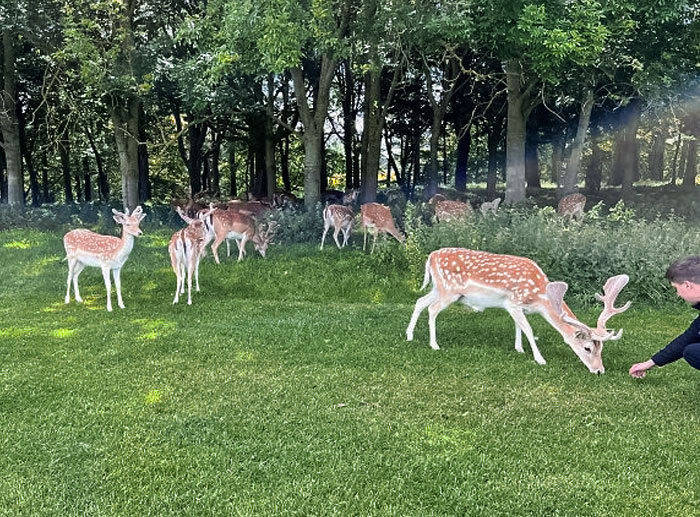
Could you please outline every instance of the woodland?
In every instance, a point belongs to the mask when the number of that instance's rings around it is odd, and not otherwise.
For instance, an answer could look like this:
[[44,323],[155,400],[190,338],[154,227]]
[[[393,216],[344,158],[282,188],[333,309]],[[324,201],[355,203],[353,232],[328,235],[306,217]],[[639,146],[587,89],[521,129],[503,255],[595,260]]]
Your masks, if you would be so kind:
[[2,98],[0,113],[0,179],[2,203],[17,206],[120,201],[130,209],[143,202],[162,203],[203,194],[220,199],[248,196],[272,198],[275,191],[293,193],[309,208],[326,199],[325,192],[359,188],[362,202],[374,201],[380,188],[392,186],[427,198],[443,186],[461,192],[480,184],[489,200],[503,191],[507,205],[522,203],[530,190],[548,185],[558,197],[579,190],[595,194],[605,185],[620,187],[620,196],[629,201],[638,185],[670,185],[690,192],[696,188],[698,141],[700,134],[700,8],[695,0],[535,0],[531,1],[415,0],[390,1],[324,0],[2,0],[0,7]]

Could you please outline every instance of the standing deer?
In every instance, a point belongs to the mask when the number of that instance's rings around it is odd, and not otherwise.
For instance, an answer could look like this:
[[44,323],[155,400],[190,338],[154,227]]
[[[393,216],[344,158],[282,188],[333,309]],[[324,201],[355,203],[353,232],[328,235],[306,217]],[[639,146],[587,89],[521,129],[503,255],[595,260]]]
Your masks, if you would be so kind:
[[587,199],[585,195],[579,193],[575,193],[563,197],[559,202],[557,208],[557,213],[563,218],[575,218],[579,219],[583,217],[585,204]]
[[192,277],[194,272],[197,293],[200,291],[198,272],[200,260],[205,254],[205,247],[211,240],[213,236],[213,231],[209,217],[215,209],[211,207],[207,210],[202,210],[197,213],[197,218],[190,218],[178,207],[178,214],[189,226],[174,233],[169,243],[168,248],[172,267],[176,275],[176,291],[173,304],[178,303],[180,293],[184,294],[185,272],[187,273],[188,297],[188,306],[192,303],[191,299]]
[[480,211],[483,216],[486,216],[489,212],[495,215],[498,209],[501,199],[500,197],[495,199],[490,202],[483,202],[480,206]]
[[378,203],[366,203],[361,206],[361,212],[364,238],[363,241],[363,252],[366,248],[367,234],[369,228],[370,233],[374,233],[374,238],[371,251],[373,254],[377,238],[379,232],[391,234],[395,238],[402,243],[405,241],[405,237],[397,230],[389,207]]
[[79,292],[78,279],[80,274],[86,266],[97,267],[101,268],[107,294],[107,310],[112,312],[110,271],[112,272],[116,289],[118,307],[124,308],[121,291],[120,271],[127,260],[133,248],[134,237],[142,234],[139,224],[146,216],[143,212],[141,206],[137,206],[130,216],[128,208],[122,213],[112,208],[114,220],[123,227],[121,238],[98,234],[86,229],[78,229],[72,230],[65,234],[63,241],[69,268],[65,300],[66,304],[70,303],[70,287],[73,282],[75,300],[79,303],[83,301]]
[[212,224],[215,237],[212,249],[216,263],[220,264],[217,250],[221,243],[225,240],[227,241],[227,256],[230,256],[230,251],[228,239],[235,239],[239,249],[238,261],[242,260],[244,254],[246,254],[245,248],[247,241],[252,241],[255,248],[260,254],[264,258],[266,254],[266,250],[272,239],[275,227],[273,223],[269,223],[266,230],[253,219],[255,218],[235,210],[222,210],[216,209],[212,215]]
[[[324,208],[323,212],[324,228],[320,249],[323,249],[325,238],[330,227],[334,226],[334,232],[333,237],[339,249],[347,244],[348,238],[353,226],[354,212],[349,207],[336,204],[331,204]],[[340,231],[342,231],[344,237],[342,247],[339,242],[338,237]]]
[[604,308],[598,319],[596,328],[592,328],[579,321],[562,299],[569,285],[563,282],[550,282],[536,263],[527,258],[456,248],[444,248],[430,253],[425,266],[425,274],[422,290],[432,278],[433,288],[429,294],[418,299],[406,332],[407,340],[412,341],[415,326],[421,312],[427,307],[429,312],[430,345],[435,351],[439,349],[436,339],[435,321],[438,314],[455,301],[459,301],[476,311],[497,307],[505,309],[514,320],[516,329],[515,342],[516,351],[523,353],[522,332],[526,335],[536,362],[542,365],[547,364],[536,346],[534,334],[524,314],[534,312],[542,315],[548,323],[556,329],[591,373],[605,373],[602,358],[603,341],[620,339],[622,330],[616,333],[606,330],[606,322],[612,316],[629,309],[630,301],[620,308],[613,307],[616,297],[629,280],[628,275],[620,275],[609,278],[604,287],[604,296],[596,294],[597,298],[604,303]]
[[451,200],[440,200],[435,205],[435,215],[438,222],[448,222],[456,220],[462,220],[473,213],[473,210],[471,206],[468,202],[464,202]]

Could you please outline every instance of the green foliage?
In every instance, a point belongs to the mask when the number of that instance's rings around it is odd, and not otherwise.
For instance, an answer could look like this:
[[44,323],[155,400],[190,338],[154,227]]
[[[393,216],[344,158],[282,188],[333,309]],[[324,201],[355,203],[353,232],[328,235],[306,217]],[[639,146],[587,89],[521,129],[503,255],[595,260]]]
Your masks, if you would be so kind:
[[322,215],[323,207],[319,202],[313,209],[307,210],[297,209],[286,209],[274,215],[271,219],[277,222],[277,226],[274,239],[276,243],[284,244],[293,243],[308,243],[317,242],[320,246],[320,241],[323,231],[323,219]]

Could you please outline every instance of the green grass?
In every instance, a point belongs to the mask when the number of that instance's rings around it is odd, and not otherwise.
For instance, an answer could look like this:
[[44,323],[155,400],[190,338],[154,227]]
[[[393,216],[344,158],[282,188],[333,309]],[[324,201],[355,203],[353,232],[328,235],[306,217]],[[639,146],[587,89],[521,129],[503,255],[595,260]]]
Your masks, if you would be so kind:
[[[441,352],[429,349],[426,314],[420,319],[414,343],[405,342],[404,332],[417,296],[414,278],[357,250],[318,249],[310,246],[272,247],[266,261],[252,253],[239,265],[232,258],[217,267],[209,255],[200,269],[202,292],[193,294],[193,306],[171,304],[175,282],[166,253],[167,234],[146,235],[138,241],[122,275],[125,309],[106,313],[104,288],[99,270],[87,269],[80,278],[84,304],[64,305],[66,267],[60,234],[5,230],[0,237],[0,515],[305,515],[668,516],[696,515],[700,494],[700,375],[681,361],[636,381],[626,374],[631,363],[646,359],[688,325],[695,311],[681,305],[659,309],[636,307],[610,321],[625,327],[624,339],[605,347],[606,375],[592,376],[542,318],[530,317],[547,365],[542,367],[513,349],[514,325],[504,310],[473,314],[455,305],[438,317]],[[594,311],[576,311],[585,321],[596,321]]]

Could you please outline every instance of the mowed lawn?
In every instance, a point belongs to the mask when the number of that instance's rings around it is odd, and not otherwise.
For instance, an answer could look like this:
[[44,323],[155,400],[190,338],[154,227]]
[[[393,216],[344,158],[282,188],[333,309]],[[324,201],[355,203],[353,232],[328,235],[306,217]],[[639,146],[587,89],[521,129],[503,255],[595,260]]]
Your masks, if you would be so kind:
[[[524,356],[514,351],[514,324],[504,311],[469,312],[456,304],[438,317],[439,352],[428,347],[427,313],[419,321],[414,342],[406,342],[404,333],[419,291],[405,268],[380,263],[377,256],[363,255],[355,236],[353,249],[272,246],[265,261],[250,248],[247,259],[237,264],[231,257],[218,267],[208,255],[200,269],[202,292],[193,294],[193,305],[172,305],[175,281],[165,249],[171,231],[148,232],[138,242],[122,273],[125,309],[108,313],[101,273],[87,268],[80,278],[84,304],[64,304],[67,270],[60,233],[12,230],[0,232],[0,515],[55,516],[82,515],[303,515],[666,516],[697,515],[700,499],[700,374],[681,361],[636,381],[626,374],[631,363],[644,360],[685,328],[697,313],[683,304],[662,308],[635,306],[609,323],[626,329],[622,340],[605,346],[605,375],[593,376],[540,316],[529,317],[548,365],[537,366],[527,345]],[[595,322],[597,311],[573,308],[583,321]]]

